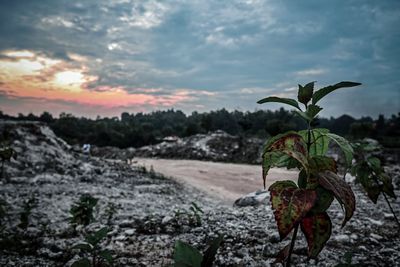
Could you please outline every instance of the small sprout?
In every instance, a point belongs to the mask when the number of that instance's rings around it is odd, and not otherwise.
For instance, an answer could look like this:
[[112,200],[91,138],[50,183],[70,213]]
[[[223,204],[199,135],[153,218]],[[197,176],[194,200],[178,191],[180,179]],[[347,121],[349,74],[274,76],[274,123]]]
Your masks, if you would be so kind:
[[80,198],[75,204],[73,204],[70,210],[70,214],[73,216],[70,218],[70,222],[74,225],[82,225],[86,226],[90,224],[94,220],[93,211],[95,206],[97,205],[98,199],[95,198],[88,194],[83,194]]
[[117,212],[117,209],[115,204],[111,202],[109,202],[105,210],[105,215],[107,219],[107,224],[110,225],[111,225],[112,221],[114,217]]
[[2,143],[0,147],[0,151],[1,167],[1,178],[5,178],[4,167],[5,162],[10,162],[12,158],[15,160],[17,159],[17,154],[15,150],[9,146],[3,143]]
[[85,266],[92,267],[97,267],[106,265],[107,266],[111,266],[113,262],[113,258],[111,253],[108,249],[103,249],[100,245],[101,243],[106,237],[109,231],[109,227],[103,227],[94,233],[90,234],[85,237],[85,241],[79,243],[75,245],[70,249],[74,249],[79,250],[87,256],[74,262],[70,267],[81,267]]

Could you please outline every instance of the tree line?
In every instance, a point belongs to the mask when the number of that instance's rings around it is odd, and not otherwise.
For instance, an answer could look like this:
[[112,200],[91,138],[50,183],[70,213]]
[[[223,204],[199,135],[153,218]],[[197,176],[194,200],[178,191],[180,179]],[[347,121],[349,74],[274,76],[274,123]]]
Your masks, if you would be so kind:
[[[165,137],[170,136],[186,137],[196,134],[222,130],[230,134],[246,137],[255,137],[266,138],[290,130],[298,130],[304,128],[304,123],[298,116],[282,108],[276,111],[266,110],[258,110],[253,112],[231,111],[224,109],[202,113],[194,112],[188,115],[179,110],[172,109],[163,111],[156,111],[149,113],[134,113],[123,112],[120,117],[98,117],[94,119],[73,116],[72,114],[63,113],[57,118],[48,112],[44,112],[38,116],[31,113],[26,115],[10,116],[0,111],[0,119],[38,121],[47,123],[57,135],[71,144],[81,144],[88,143],[100,146],[115,146],[120,148],[137,147],[158,143]],[[367,137],[376,139],[386,147],[400,147],[400,113],[387,118],[381,115],[376,119],[369,117],[364,117],[356,119],[348,115],[343,115],[337,118],[319,118],[314,126],[326,128],[333,132],[347,137],[351,139],[359,139]]]

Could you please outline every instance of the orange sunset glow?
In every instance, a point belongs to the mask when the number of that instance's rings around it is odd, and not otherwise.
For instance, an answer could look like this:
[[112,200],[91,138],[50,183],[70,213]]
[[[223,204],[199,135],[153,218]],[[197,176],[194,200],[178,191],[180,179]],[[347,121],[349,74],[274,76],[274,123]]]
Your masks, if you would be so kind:
[[[99,78],[89,74],[89,69],[79,61],[79,66],[73,65],[71,63],[50,58],[44,55],[38,54],[32,51],[20,50],[22,51],[7,51],[2,53],[2,58],[0,61],[0,79],[7,94],[16,97],[26,97],[35,98],[43,100],[59,100],[75,102],[80,104],[100,106],[108,108],[125,106],[138,105],[171,106],[179,102],[188,100],[192,98],[189,91],[184,89],[176,90],[174,94],[166,96],[158,96],[142,93],[129,93],[122,87],[101,86],[93,88],[89,88],[90,83],[95,81]],[[143,91],[153,92],[161,89],[144,89]],[[84,58],[75,56],[80,61],[85,62]]]

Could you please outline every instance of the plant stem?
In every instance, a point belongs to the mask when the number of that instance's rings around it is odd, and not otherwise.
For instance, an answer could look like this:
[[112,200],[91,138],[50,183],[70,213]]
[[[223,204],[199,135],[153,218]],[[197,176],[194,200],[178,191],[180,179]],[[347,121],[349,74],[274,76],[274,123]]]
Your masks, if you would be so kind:
[[386,192],[382,192],[383,195],[389,207],[389,208],[394,216],[395,220],[398,225],[399,229],[400,227],[400,223],[390,203],[390,202],[387,197],[385,193]]
[[[398,224],[399,230],[400,228],[400,223],[391,205],[389,200],[386,195],[385,192],[382,191],[382,193],[389,207],[389,208],[393,215],[397,224]],[[376,177],[374,175],[373,178],[376,184],[379,186],[379,183]],[[375,172],[374,173],[376,176]]]
[[[290,246],[288,256],[285,267],[290,267],[291,261],[291,257],[294,247],[297,236],[297,235],[299,224],[296,224],[294,228],[294,232],[292,237]],[[307,145],[307,156],[309,156],[309,152],[311,145],[311,123],[309,123],[308,126]]]
[[288,256],[285,267],[290,267],[291,261],[291,257],[294,247],[297,235],[299,224],[295,224],[297,225],[295,226],[291,242],[289,250]]

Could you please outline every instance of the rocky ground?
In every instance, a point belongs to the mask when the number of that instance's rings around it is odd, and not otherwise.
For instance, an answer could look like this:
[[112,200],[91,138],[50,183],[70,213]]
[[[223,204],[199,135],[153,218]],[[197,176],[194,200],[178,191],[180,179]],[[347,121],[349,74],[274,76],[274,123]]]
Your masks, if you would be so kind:
[[[78,257],[78,252],[70,248],[83,239],[82,234],[109,224],[112,229],[102,245],[112,251],[115,266],[170,266],[175,240],[182,240],[202,250],[208,241],[218,234],[224,234],[224,240],[216,259],[215,266],[270,266],[277,251],[290,241],[286,239],[280,244],[270,205],[239,208],[225,205],[190,187],[183,187],[179,184],[142,168],[132,167],[121,161],[90,157],[74,152],[66,143],[59,139],[45,125],[34,123],[24,123],[0,122],[0,130],[8,129],[13,148],[18,152],[18,159],[6,164],[5,171],[9,180],[2,179],[0,187],[0,197],[7,202],[5,218],[0,222],[6,227],[1,229],[0,250],[0,266],[69,266]],[[357,185],[353,185],[357,199],[357,209],[355,215],[344,228],[340,228],[342,212],[338,204],[333,205],[330,210],[334,227],[331,239],[317,261],[313,260],[307,262],[304,237],[300,235],[292,258],[296,266],[333,266],[342,260],[345,252],[353,252],[353,262],[365,266],[400,266],[400,236],[396,225],[384,201],[380,199],[376,206],[370,203]],[[96,221],[87,227],[74,232],[69,223],[69,208],[84,193],[88,193],[99,199],[95,215]],[[18,227],[24,205],[30,199],[35,199],[26,231]],[[199,225],[190,211],[191,202],[197,203],[204,211]],[[387,169],[396,181],[396,192],[399,196],[400,178],[398,165]],[[110,202],[116,206],[116,212],[110,221],[106,212]],[[392,203],[394,208],[400,215],[400,204],[398,199]]]
[[93,155],[113,159],[124,159],[134,157],[154,157],[172,159],[182,159],[209,160],[222,162],[260,164],[263,140],[258,138],[247,138],[231,135],[221,130],[207,134],[199,134],[183,138],[173,137],[167,138],[159,144],[147,146],[135,149],[121,149],[109,147],[102,148],[98,147],[94,148],[92,152]]

